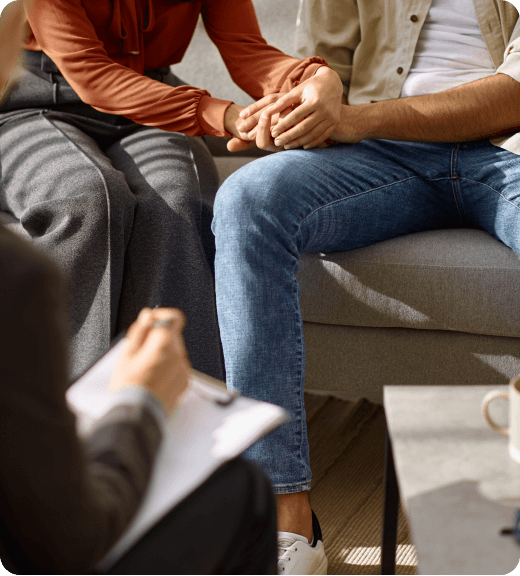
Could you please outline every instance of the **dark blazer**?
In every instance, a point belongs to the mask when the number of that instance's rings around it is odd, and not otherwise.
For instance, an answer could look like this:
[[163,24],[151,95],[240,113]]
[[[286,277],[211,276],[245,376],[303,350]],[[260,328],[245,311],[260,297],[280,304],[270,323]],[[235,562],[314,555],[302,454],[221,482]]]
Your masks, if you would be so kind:
[[34,574],[39,573],[92,573],[95,566],[121,534],[136,511],[148,481],[152,464],[161,439],[160,427],[147,408],[119,406],[108,414],[87,439],[79,440],[75,428],[75,417],[68,408],[65,399],[67,384],[67,356],[62,284],[56,268],[33,248],[0,225],[0,554],[5,567],[16,573]]

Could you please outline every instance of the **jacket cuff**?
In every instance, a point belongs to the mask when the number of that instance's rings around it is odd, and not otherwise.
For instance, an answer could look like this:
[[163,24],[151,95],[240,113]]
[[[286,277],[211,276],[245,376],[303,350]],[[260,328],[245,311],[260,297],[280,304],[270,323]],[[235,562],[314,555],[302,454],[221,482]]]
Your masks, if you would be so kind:
[[319,68],[323,66],[329,67],[326,61],[319,57],[312,57],[302,60],[299,64],[283,81],[277,92],[287,92],[315,75]]
[[226,100],[223,100],[204,95],[199,102],[197,112],[197,116],[201,129],[205,134],[217,137],[232,137],[233,135],[226,130],[224,126],[224,118],[227,108],[234,102]]
[[503,63],[496,71],[496,73],[500,73],[508,75],[520,83],[520,52],[514,51],[511,44],[506,52],[506,56]]

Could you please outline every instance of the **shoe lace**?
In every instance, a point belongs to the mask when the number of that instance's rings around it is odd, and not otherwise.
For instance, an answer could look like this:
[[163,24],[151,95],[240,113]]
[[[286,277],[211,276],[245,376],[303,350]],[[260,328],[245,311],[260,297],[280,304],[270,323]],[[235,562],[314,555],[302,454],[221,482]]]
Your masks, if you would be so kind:
[[[285,567],[283,564],[291,561],[291,557],[287,556],[287,552],[292,545],[296,542],[290,538],[280,537],[282,538],[278,538],[278,567],[281,572],[285,572]],[[297,552],[298,548],[295,548],[293,552]]]

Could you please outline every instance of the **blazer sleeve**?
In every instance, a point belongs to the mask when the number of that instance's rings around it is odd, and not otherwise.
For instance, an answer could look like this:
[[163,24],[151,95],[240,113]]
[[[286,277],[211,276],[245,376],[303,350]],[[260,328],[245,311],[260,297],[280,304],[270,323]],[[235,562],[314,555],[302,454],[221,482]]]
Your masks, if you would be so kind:
[[301,57],[312,55],[322,56],[339,75],[344,86],[344,93],[347,97],[352,74],[352,67],[354,52],[361,40],[359,15],[357,5],[357,0],[300,0],[299,13],[296,28],[296,53]]
[[115,542],[136,512],[149,478],[153,461],[161,439],[160,429],[151,412],[140,406],[118,407],[106,416],[83,442],[77,436],[74,416],[67,406],[65,396],[67,384],[65,323],[61,305],[64,299],[59,275],[53,265],[8,231],[0,227],[0,312],[2,320],[0,334],[0,537],[3,554],[19,573],[92,573],[95,565]]
[[268,94],[288,91],[301,82],[312,77],[321,66],[328,66],[323,58],[311,56],[300,60],[287,55],[267,43],[261,34],[252,0],[210,0],[203,3],[202,16],[206,31],[218,49],[234,82],[253,98],[257,100]]

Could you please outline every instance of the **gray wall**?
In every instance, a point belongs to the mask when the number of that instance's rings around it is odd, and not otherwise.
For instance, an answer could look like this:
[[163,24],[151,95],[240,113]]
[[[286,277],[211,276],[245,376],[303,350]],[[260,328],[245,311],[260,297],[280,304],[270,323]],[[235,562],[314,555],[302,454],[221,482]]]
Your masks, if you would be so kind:
[[[172,67],[173,72],[187,83],[208,90],[214,97],[232,100],[240,105],[248,105],[253,100],[233,83],[215,46],[206,35],[202,22],[199,20],[195,35],[182,62]],[[294,55],[294,27],[298,10],[299,0],[253,0],[262,33],[267,42],[273,45],[289,55]]]

